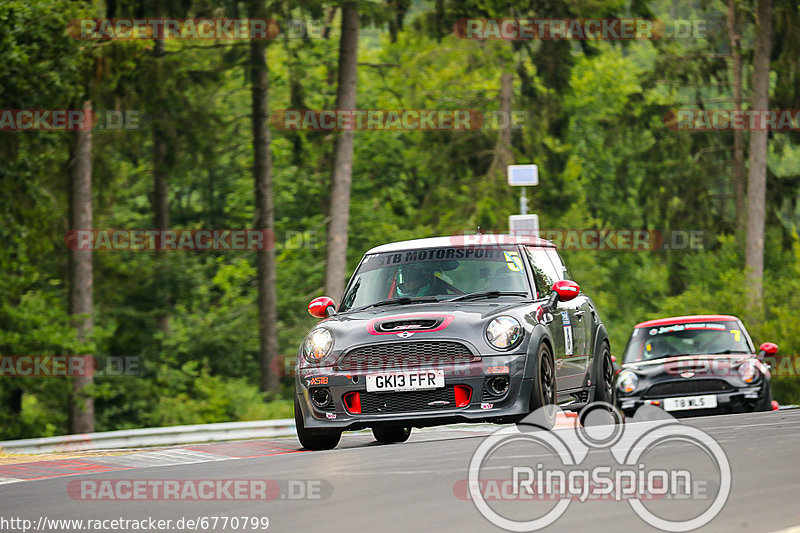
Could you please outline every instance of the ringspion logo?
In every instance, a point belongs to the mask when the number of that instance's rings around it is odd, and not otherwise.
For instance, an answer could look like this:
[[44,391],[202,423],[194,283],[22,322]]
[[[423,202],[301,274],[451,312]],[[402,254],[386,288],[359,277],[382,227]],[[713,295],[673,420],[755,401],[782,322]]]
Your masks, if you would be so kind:
[[[732,479],[731,466],[723,449],[711,436],[698,428],[682,424],[657,407],[643,406],[637,412],[633,423],[624,423],[621,413],[608,403],[588,404],[579,415],[581,427],[552,431],[550,422],[561,411],[555,406],[546,406],[529,415],[516,426],[501,428],[482,441],[469,463],[468,478],[454,484],[454,495],[463,500],[471,500],[479,512],[492,524],[508,531],[525,532],[538,531],[556,522],[574,502],[598,501],[627,502],[634,513],[652,527],[673,532],[687,532],[706,525],[718,515],[729,497]],[[588,457],[609,457],[600,464]]]

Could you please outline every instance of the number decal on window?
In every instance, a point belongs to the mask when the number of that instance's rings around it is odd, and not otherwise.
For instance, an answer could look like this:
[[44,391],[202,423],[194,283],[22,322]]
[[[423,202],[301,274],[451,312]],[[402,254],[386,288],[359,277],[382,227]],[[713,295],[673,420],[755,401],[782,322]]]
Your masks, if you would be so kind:
[[520,272],[522,269],[522,262],[518,252],[514,251],[505,251],[504,256],[508,267],[510,271]]

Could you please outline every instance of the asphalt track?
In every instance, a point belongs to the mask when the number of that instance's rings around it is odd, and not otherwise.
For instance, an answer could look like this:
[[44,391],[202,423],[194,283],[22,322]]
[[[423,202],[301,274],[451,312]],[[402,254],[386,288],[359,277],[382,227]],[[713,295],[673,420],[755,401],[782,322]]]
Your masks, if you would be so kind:
[[[498,426],[480,425],[415,430],[407,444],[378,445],[367,432],[345,434],[337,450],[321,452],[302,452],[295,438],[188,446],[123,455],[0,466],[0,519],[25,518],[38,527],[40,518],[53,519],[172,519],[222,516],[269,517],[269,532],[334,532],[385,531],[411,533],[450,531],[462,533],[501,530],[483,518],[471,501],[457,497],[455,487],[466,479],[470,458],[481,443]],[[800,409],[686,419],[682,423],[704,430],[721,445],[731,465],[732,489],[723,510],[702,531],[774,532],[800,525]],[[322,499],[292,499],[283,485],[281,496],[268,501],[86,501],[69,492],[70,482],[86,480],[148,480],[255,479],[320,481]],[[544,531],[638,532],[656,530],[634,514],[628,502],[620,501],[573,502],[562,516]],[[664,444],[660,453],[678,458],[689,469],[703,461],[680,449],[680,443]],[[590,450],[586,463],[601,464],[609,461],[607,450]],[[18,527],[6,522],[0,531],[22,531]],[[231,521],[224,530],[218,520],[216,531],[234,531]],[[510,455],[508,461],[530,460],[523,455]],[[69,531],[75,528],[52,528],[48,531]],[[190,530],[173,526],[168,531]],[[240,526],[237,531],[258,531]],[[503,502],[518,507],[522,502]]]

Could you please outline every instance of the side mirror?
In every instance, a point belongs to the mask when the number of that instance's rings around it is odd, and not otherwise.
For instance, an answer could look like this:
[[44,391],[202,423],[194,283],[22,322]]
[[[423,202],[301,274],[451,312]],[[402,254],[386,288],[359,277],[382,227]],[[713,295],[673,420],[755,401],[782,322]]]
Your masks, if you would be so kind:
[[759,350],[758,359],[760,360],[764,358],[765,356],[769,355],[771,356],[776,354],[778,350],[778,345],[770,342],[765,342],[760,345]]
[[324,319],[335,313],[335,302],[329,297],[323,296],[313,299],[308,305],[308,311],[313,317]]
[[546,311],[552,311],[556,306],[558,301],[568,301],[574,299],[580,292],[580,288],[578,284],[572,281],[566,280],[556,281],[552,286],[552,291],[547,301],[541,307]]
[[580,294],[580,288],[578,284],[573,281],[563,280],[562,281],[558,281],[553,284],[552,289],[558,296],[559,300],[564,301],[568,301],[573,299]]

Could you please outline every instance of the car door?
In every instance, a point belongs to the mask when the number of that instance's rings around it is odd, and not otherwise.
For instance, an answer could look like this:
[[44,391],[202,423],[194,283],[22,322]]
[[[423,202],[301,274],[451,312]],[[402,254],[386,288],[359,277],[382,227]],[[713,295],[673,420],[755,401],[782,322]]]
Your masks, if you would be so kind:
[[[562,391],[581,387],[586,364],[577,362],[575,356],[576,350],[573,324],[577,319],[571,302],[558,302],[556,309],[552,313],[553,320],[547,325],[554,342],[554,360],[556,368],[557,388]],[[539,298],[549,297],[552,285],[562,277],[553,264],[544,247],[525,246],[525,251],[530,263]]]
[[[594,314],[590,299],[581,292],[577,297],[568,302],[563,302],[570,318],[574,340],[574,351],[571,363],[577,371],[582,374],[586,372],[590,361],[593,342],[592,336],[593,332]],[[559,279],[571,279],[571,275],[556,250],[549,247],[546,252],[557,273],[559,273]]]

